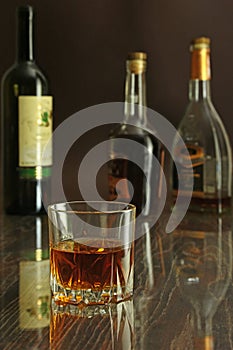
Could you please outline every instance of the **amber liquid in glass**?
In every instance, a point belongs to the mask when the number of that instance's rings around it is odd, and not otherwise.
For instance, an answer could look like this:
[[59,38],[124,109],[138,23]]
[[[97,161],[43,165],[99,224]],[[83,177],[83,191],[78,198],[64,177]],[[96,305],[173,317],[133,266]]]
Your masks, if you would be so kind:
[[[71,240],[67,240],[59,243],[56,247],[52,247],[50,255],[51,263],[51,271],[57,284],[66,290],[74,291],[82,291],[101,294],[100,299],[102,301],[112,298],[119,288],[121,289],[123,294],[130,278],[133,264],[133,260],[132,251],[130,246],[122,246],[121,240],[111,239],[104,239],[104,241],[93,239],[81,238],[78,242]],[[58,299],[65,302],[70,302],[70,294],[67,298],[58,294]],[[83,297],[82,293],[75,296],[75,302],[82,301]]]

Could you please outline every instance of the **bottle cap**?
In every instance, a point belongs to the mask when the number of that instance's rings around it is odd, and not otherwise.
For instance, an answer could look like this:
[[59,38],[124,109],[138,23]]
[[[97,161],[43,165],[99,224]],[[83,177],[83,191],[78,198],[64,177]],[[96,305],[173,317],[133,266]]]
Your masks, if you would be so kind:
[[127,71],[134,74],[140,74],[146,71],[147,54],[144,52],[132,52],[128,54],[126,65]]
[[211,79],[210,60],[210,38],[206,37],[200,37],[193,39],[190,46],[191,58],[191,80],[199,80],[204,81],[209,80]]
[[17,7],[18,14],[19,13],[33,13],[33,7],[30,5],[21,5]]
[[16,8],[16,15],[18,18],[22,18],[32,20],[34,15],[34,10],[32,6],[28,5],[21,5]]
[[147,54],[144,52],[131,52],[127,54],[129,55],[128,56],[127,59],[130,60],[147,60]]
[[210,38],[206,37],[200,37],[196,38],[191,41],[190,50],[192,51],[198,49],[209,49],[210,47]]

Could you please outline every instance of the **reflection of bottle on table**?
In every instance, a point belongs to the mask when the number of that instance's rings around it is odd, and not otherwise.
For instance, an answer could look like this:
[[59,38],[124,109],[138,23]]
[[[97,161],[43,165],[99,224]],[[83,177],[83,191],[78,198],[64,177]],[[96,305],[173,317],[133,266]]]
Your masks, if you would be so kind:
[[186,216],[183,222],[173,233],[173,247],[176,279],[184,299],[188,301],[193,309],[193,323],[195,335],[195,344],[197,349],[213,349],[212,321],[218,307],[225,295],[231,280],[232,268],[232,230],[231,226],[232,219],[230,215],[219,216],[211,214],[195,214],[190,212]]
[[49,310],[50,298],[49,275],[49,261],[47,253],[44,252],[42,246],[42,229],[43,227],[42,222],[43,218],[39,217],[36,217],[36,248],[34,252],[34,260],[28,260],[20,261],[19,272],[19,307],[20,311],[19,320],[21,329],[40,329],[49,325]]
[[165,282],[166,274],[166,257],[164,252],[165,236],[162,235],[156,227],[154,227],[151,229],[148,222],[141,223],[137,225],[141,225],[141,229],[144,234],[136,241],[135,246],[135,284],[137,288],[137,294],[145,293],[147,294],[153,293],[154,296],[160,292],[162,287]]

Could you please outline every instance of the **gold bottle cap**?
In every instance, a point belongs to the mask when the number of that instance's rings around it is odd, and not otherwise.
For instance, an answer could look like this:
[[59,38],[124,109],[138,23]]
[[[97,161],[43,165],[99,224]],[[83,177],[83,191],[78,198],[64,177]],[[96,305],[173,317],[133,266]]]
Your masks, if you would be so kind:
[[147,54],[144,52],[132,52],[128,54],[126,65],[127,71],[128,71],[134,74],[140,74],[146,71]]
[[128,54],[128,58],[126,59],[131,60],[147,60],[147,54],[144,52],[131,52],[129,53]]
[[209,49],[210,47],[210,38],[206,37],[200,37],[196,38],[191,41],[190,50],[192,51],[198,49]]
[[192,40],[190,47],[190,51],[192,56],[191,59],[191,79],[194,80],[199,80],[204,81],[209,80],[211,79],[210,62],[210,39],[207,37],[199,37],[197,38]]

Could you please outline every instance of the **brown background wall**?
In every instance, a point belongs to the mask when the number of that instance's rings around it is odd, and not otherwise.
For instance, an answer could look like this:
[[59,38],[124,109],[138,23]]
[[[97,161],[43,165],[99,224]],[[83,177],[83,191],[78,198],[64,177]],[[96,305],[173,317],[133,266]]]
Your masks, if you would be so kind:
[[[55,101],[56,112],[55,123],[59,123],[75,111],[94,104],[113,101],[122,101],[123,95],[124,73],[124,64],[127,53],[132,50],[144,50],[148,52],[149,58],[147,79],[148,83],[148,105],[163,114],[172,122],[176,124],[182,116],[187,99],[187,92],[189,72],[189,57],[188,48],[190,40],[194,37],[201,35],[206,35],[212,37],[212,64],[213,72],[212,93],[215,104],[230,132],[233,137],[232,117],[233,93],[233,0],[197,0],[193,1],[181,0],[91,0],[69,0],[65,1],[57,0],[31,0],[27,2],[34,5],[37,13],[36,32],[36,55],[37,61],[46,72],[49,77]],[[14,60],[15,46],[15,5],[26,2],[9,0],[1,1],[0,22],[0,77]]]
[[[49,77],[55,101],[55,126],[73,113],[86,107],[99,103],[123,100],[123,93],[125,69],[124,62],[128,52],[134,50],[145,50],[148,54],[148,71],[147,76],[148,106],[161,113],[176,125],[182,116],[187,101],[189,70],[189,54],[188,49],[190,40],[194,37],[202,35],[210,36],[212,40],[212,67],[213,71],[212,94],[215,105],[219,111],[233,141],[232,107],[233,103],[233,0],[197,0],[193,1],[181,0],[91,0],[69,0],[65,1],[57,0],[29,0],[28,3],[34,5],[37,13],[36,26],[36,57],[39,64],[46,72]],[[1,1],[0,22],[0,77],[14,60],[15,50],[15,7],[23,1]]]

